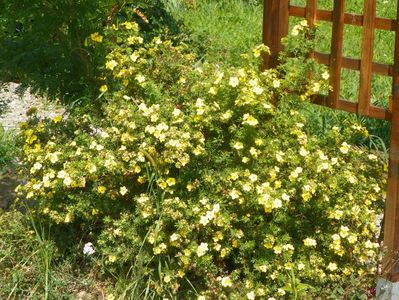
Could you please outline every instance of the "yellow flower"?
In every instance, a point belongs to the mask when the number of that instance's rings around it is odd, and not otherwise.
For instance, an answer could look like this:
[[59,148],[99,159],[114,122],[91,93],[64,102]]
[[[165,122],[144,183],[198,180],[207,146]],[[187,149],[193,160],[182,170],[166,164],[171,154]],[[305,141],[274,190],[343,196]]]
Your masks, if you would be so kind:
[[135,78],[139,83],[143,83],[146,79],[144,75],[138,74]]
[[60,123],[58,122],[62,121],[62,115],[61,115],[54,117],[53,120],[54,123]]
[[301,25],[295,25],[292,30],[291,32],[292,36],[297,36],[302,29],[303,29]]
[[211,87],[208,92],[213,95],[216,95],[217,94],[217,90],[213,87]]
[[297,167],[294,171],[291,172],[289,176],[289,180],[292,181],[297,178],[298,178],[299,174],[302,173],[303,169],[301,167]]
[[308,151],[302,146],[300,149],[299,154],[304,157],[306,157],[309,153],[309,151]]
[[312,89],[311,87],[312,92],[317,93],[320,89],[321,86],[319,82],[317,82],[313,83]]
[[170,241],[172,242],[177,241],[180,237],[180,235],[175,233],[173,233],[170,237]]
[[224,276],[226,277],[222,277],[221,280],[221,285],[224,287],[231,287],[233,283],[229,276]]
[[49,159],[52,164],[53,162],[53,164],[57,162],[58,160],[58,153],[49,153],[46,155],[46,159]]
[[237,77],[233,76],[235,77],[230,77],[229,84],[229,85],[233,87],[237,87],[239,85],[239,81],[238,77]]
[[111,255],[108,257],[108,261],[111,262],[115,262],[116,260],[116,256],[115,255]]
[[349,243],[353,244],[357,241],[357,237],[355,235],[351,234],[347,239],[348,239]]
[[248,292],[246,295],[248,300],[255,300],[255,296],[256,296],[254,291],[250,291],[252,292]]
[[130,59],[134,62],[136,62],[139,57],[139,54],[136,52],[134,52],[134,53],[130,55]]
[[89,173],[94,173],[98,170],[97,169],[96,165],[92,164],[89,164],[88,169]]
[[106,188],[106,187],[101,185],[100,187],[99,185],[97,189],[98,193],[103,194],[105,193],[107,189]]
[[337,265],[335,263],[331,263],[331,261],[327,267],[328,270],[333,271],[337,270]]
[[254,86],[256,87],[253,87],[253,92],[257,95],[261,95],[263,93],[264,89],[258,86]]
[[259,121],[251,115],[249,114],[244,114],[242,124],[246,124],[251,126],[255,126],[259,124]]
[[305,268],[305,264],[301,263],[298,263],[298,267],[297,265],[298,270],[303,270]]
[[231,173],[230,174],[230,179],[232,179],[234,181],[238,179],[239,177],[239,173],[237,172],[233,172]]
[[172,177],[168,177],[170,178],[167,178],[166,182],[168,186],[172,186],[176,184],[176,179]]
[[99,32],[96,32],[92,34],[91,33],[90,38],[91,40],[98,43],[102,43],[103,39],[103,36],[98,33]]
[[328,80],[330,77],[330,75],[328,71],[324,71],[326,72],[322,73],[322,75],[321,75],[324,80]]
[[240,196],[239,190],[238,192],[236,189],[232,189],[229,194],[231,198],[231,199],[235,200],[233,199],[238,199]]
[[345,142],[344,141],[341,145],[340,150],[343,154],[347,154],[350,148],[350,145]]
[[66,176],[63,181],[64,185],[69,186],[71,185],[73,181],[72,180],[69,176]]
[[223,250],[222,248],[220,255],[222,258],[226,256],[228,253],[229,252],[228,249],[224,248]]
[[126,194],[128,191],[128,189],[124,186],[123,185],[120,189],[120,193],[122,196]]
[[268,272],[266,271],[270,268],[266,265],[261,265],[257,268],[262,272]]
[[307,238],[303,240],[304,245],[310,247],[315,247],[317,244],[316,240],[309,238]]
[[279,80],[278,79],[274,79],[272,83],[273,87],[275,88],[279,88],[281,84]]
[[69,212],[68,212],[65,217],[64,222],[65,223],[69,223],[71,222],[73,218],[73,214]]
[[134,38],[136,37],[130,36],[127,38],[127,43],[130,45],[134,44],[136,39]]
[[239,150],[244,148],[244,147],[243,143],[239,142],[236,142],[233,146],[234,149]]
[[106,299],[107,300],[115,300],[115,296],[113,294],[109,294]]
[[106,68],[110,70],[112,70],[119,64],[114,60],[109,60],[111,61],[107,61],[105,65]]
[[277,245],[273,247],[273,250],[275,254],[281,254],[283,249],[282,248],[281,246]]
[[350,231],[348,227],[346,226],[341,226],[340,230],[339,235],[343,238],[347,237],[349,235],[349,231]]
[[108,91],[108,89],[107,85],[102,85],[99,90],[100,90],[100,92],[104,93]]
[[196,252],[198,257],[202,257],[201,256],[205,255],[208,250],[208,244],[206,243],[201,243],[198,247]]
[[251,182],[256,182],[258,180],[258,176],[255,174],[250,174],[249,178]]
[[[185,272],[181,270],[178,271],[178,276],[181,278],[183,278],[185,274]],[[205,300],[205,298],[203,299]]]
[[125,28],[129,30],[132,29],[138,29],[138,27],[137,23],[131,22],[125,22],[121,24],[124,26],[125,26]]
[[306,20],[302,20],[300,23],[301,26],[306,27],[308,26],[308,21]]

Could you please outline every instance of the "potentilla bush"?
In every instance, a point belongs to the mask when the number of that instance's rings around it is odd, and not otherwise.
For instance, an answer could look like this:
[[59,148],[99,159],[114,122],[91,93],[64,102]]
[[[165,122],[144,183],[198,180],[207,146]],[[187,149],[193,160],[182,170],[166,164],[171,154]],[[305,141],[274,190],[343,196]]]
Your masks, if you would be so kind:
[[308,122],[301,113],[314,93],[328,90],[328,72],[306,57],[310,45],[303,42],[305,35],[309,34],[306,23],[298,24],[287,44],[280,69],[259,72],[257,58],[269,50],[263,46],[257,47],[244,68],[223,69],[218,65],[199,64],[186,46],[156,38],[149,44],[142,44],[136,23],[126,22],[108,29],[105,36],[94,35],[88,47],[110,42],[105,66],[100,68],[103,74],[101,118],[84,115],[43,121],[33,118],[22,126],[23,150],[25,154],[21,171],[28,181],[17,189],[30,203],[36,216],[58,224],[77,224],[94,232],[90,239],[96,252],[94,256],[107,273],[133,273],[132,278],[141,278],[143,288],[149,288],[161,297],[177,297],[183,299],[279,299],[328,295],[329,288],[353,275],[359,276],[376,272],[379,228],[377,222],[384,199],[385,167],[378,156],[365,149],[353,146],[352,141],[368,133],[360,125],[347,123],[327,131],[325,135],[316,137],[309,133]]

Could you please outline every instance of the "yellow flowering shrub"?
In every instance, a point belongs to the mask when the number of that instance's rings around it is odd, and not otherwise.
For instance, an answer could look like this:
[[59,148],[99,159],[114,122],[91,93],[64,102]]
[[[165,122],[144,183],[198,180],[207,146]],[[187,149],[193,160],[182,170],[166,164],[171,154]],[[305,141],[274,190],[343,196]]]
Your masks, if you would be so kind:
[[[290,298],[294,292],[304,295],[327,295],[336,284],[343,282],[353,274],[361,275],[375,272],[379,247],[378,240],[379,232],[378,217],[383,206],[385,179],[384,163],[374,154],[352,143],[368,133],[363,127],[350,123],[328,130],[324,136],[313,135],[303,114],[310,96],[320,90],[328,91],[328,73],[313,61],[306,58],[306,49],[299,53],[296,49],[306,28],[297,28],[298,32],[289,42],[280,69],[258,71],[257,58],[268,49],[257,47],[245,68],[223,69],[219,66],[198,62],[187,46],[155,38],[150,44],[143,44],[137,24],[124,23],[109,29],[103,40],[110,48],[103,67],[102,105],[95,115],[77,115],[44,121],[33,118],[22,126],[24,159],[21,171],[28,180],[18,188],[19,193],[33,203],[32,207],[37,215],[57,224],[74,223],[93,230],[96,239],[92,241],[105,272],[127,272],[139,263],[142,267],[143,286],[148,286],[161,297],[175,296],[184,299],[245,299]],[[93,43],[100,39],[95,33]]]

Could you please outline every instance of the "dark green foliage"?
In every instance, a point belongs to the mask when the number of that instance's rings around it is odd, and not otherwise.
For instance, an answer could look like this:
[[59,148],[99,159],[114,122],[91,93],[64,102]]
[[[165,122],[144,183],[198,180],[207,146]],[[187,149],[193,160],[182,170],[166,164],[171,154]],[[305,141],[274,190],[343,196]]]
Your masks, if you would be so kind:
[[102,32],[104,28],[115,22],[127,20],[136,20],[141,24],[144,35],[148,39],[164,30],[175,34],[179,28],[157,0],[133,0],[129,1],[113,0],[80,0],[76,1],[66,0],[49,1],[41,0],[0,0],[0,81],[18,81],[27,86],[31,86],[35,92],[48,95],[52,98],[57,97],[66,102],[80,98],[91,98],[96,95],[98,88],[98,77],[94,66],[99,65],[104,54],[89,52],[85,47],[85,40],[93,32]]

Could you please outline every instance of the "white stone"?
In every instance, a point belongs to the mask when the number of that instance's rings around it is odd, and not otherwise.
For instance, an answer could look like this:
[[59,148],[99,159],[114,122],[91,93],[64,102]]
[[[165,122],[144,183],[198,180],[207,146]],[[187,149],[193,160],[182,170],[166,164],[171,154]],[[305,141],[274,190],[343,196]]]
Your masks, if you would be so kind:
[[376,292],[377,300],[399,300],[399,282],[391,282],[383,278],[378,278],[377,283],[377,287]]

